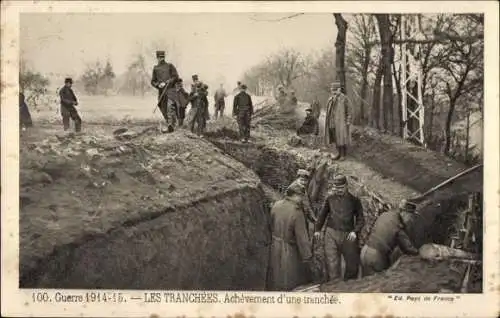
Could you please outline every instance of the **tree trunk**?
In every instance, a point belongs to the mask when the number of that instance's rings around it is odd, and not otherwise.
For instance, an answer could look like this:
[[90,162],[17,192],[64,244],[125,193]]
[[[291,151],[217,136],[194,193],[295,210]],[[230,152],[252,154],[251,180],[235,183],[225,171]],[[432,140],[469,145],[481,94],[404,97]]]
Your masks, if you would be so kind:
[[470,130],[470,117],[471,113],[469,108],[467,111],[466,130],[466,135],[465,154],[465,163],[468,164],[469,162],[468,157],[469,159],[469,148]]
[[398,74],[397,70],[396,72],[396,67],[394,61],[393,61],[392,65],[393,73],[396,85],[396,88],[398,99],[397,107],[398,111],[399,126],[398,133],[400,137],[403,137],[403,131],[404,125],[402,113],[403,112],[402,107],[402,101],[403,95],[402,97],[401,81],[400,76],[401,68]]
[[371,50],[370,46],[365,48],[362,75],[362,80],[361,93],[360,91],[361,96],[360,109],[360,122],[362,125],[366,125],[365,105],[367,92],[368,88],[368,69],[370,61],[370,56]]
[[379,27],[381,42],[381,46],[382,62],[383,66],[382,70],[384,87],[383,92],[383,105],[382,109],[383,127],[386,131],[393,131],[393,97],[392,77],[391,66],[393,58],[392,39],[392,33],[390,29],[389,14],[375,14]]
[[335,44],[336,50],[336,59],[335,63],[336,67],[336,78],[340,83],[342,92],[346,95],[346,86],[345,63],[345,55],[346,35],[348,26],[346,20],[342,16],[342,14],[334,14],[335,22],[338,31],[337,36]]
[[380,129],[380,106],[381,88],[381,84],[384,70],[383,69],[383,63],[381,58],[379,62],[373,89],[372,112],[372,119],[371,117],[372,127],[373,127],[377,129]]
[[445,139],[444,152],[447,156],[449,154],[451,143],[451,126],[453,115],[454,113],[456,100],[453,97],[450,101],[450,106],[448,110],[445,126]]

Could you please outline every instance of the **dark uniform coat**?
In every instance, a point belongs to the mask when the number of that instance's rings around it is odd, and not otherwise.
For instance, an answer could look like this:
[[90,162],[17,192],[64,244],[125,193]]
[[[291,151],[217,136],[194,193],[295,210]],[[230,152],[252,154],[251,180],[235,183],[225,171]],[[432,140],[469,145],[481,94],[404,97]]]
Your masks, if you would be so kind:
[[78,103],[78,100],[71,87],[64,85],[59,91],[60,100],[61,108],[61,114],[63,118],[63,125],[65,130],[69,128],[69,123],[70,117],[74,121],[75,125],[75,131],[81,131],[81,125],[82,121],[75,107]]
[[234,98],[233,105],[233,116],[237,116],[237,119],[239,128],[240,136],[247,139],[250,137],[250,129],[251,117],[254,111],[253,104],[251,96],[244,91],[239,92]]
[[271,209],[272,239],[270,254],[268,277],[268,289],[274,291],[289,291],[310,281],[308,265],[312,257],[311,244],[309,240],[304,212],[302,211],[299,196],[288,197],[275,203]]
[[317,119],[312,113],[307,115],[302,125],[298,130],[297,133],[298,135],[309,134],[313,134],[318,135],[319,133],[319,124]]
[[[177,70],[173,64],[163,61],[154,66],[152,74],[151,85],[158,89],[159,97],[165,88],[167,90],[166,94],[168,98],[173,100],[177,100],[177,93],[175,87],[175,83],[179,76]],[[163,89],[159,88],[159,84],[164,81],[167,85]]]
[[28,107],[25,101],[25,97],[23,93],[19,93],[19,109],[20,113],[19,116],[19,120],[20,126],[29,127],[33,127],[31,115]]

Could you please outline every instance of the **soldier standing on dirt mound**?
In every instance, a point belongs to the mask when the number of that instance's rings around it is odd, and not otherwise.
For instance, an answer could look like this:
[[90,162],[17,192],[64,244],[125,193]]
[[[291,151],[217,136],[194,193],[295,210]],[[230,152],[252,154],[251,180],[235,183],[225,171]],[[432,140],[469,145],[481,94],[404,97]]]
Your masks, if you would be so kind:
[[254,110],[251,96],[246,92],[247,87],[245,84],[241,84],[241,91],[234,97],[233,106],[233,116],[236,116],[239,128],[239,132],[240,136],[242,142],[248,142],[250,137],[250,126],[251,118]]
[[175,126],[177,114],[177,92],[175,87],[175,83],[179,77],[176,69],[174,65],[165,61],[165,51],[157,51],[156,54],[158,60],[158,64],[153,69],[151,83],[152,86],[158,89],[159,98],[158,102],[160,110],[168,126],[168,132],[173,132]]
[[182,79],[178,79],[176,83],[176,88],[178,96],[178,114],[179,126],[183,126],[184,121],[185,117],[187,104],[189,103],[189,93],[184,89],[183,85],[183,81]]
[[219,118],[218,117],[222,118],[224,114],[225,104],[225,99],[227,96],[226,92],[223,87],[223,84],[220,84],[220,88],[216,90],[215,95],[214,93],[215,111],[215,119]]
[[347,178],[343,175],[338,175],[334,178],[333,191],[326,199],[320,212],[316,223],[314,236],[317,240],[321,235],[321,231],[326,222],[325,241],[325,255],[329,280],[340,278],[341,274],[341,256],[343,256],[345,261],[345,273],[344,280],[353,279],[357,278],[359,269],[359,254],[358,237],[360,232],[364,225],[363,209],[360,200],[349,192],[347,188]]
[[69,129],[70,123],[70,118],[74,121],[75,127],[75,132],[80,132],[81,130],[82,121],[75,107],[78,105],[78,101],[72,89],[73,80],[69,77],[65,79],[65,84],[59,91],[60,100],[61,108],[61,113],[63,122],[63,126],[65,131]]
[[325,141],[327,145],[330,145],[333,141],[336,145],[338,153],[335,159],[344,160],[347,152],[347,147],[350,143],[350,117],[347,98],[341,89],[340,82],[334,82],[331,86],[331,91],[332,95],[327,102],[327,106],[325,122]]
[[366,243],[361,250],[361,260],[363,276],[368,276],[378,272],[382,272],[390,267],[390,257],[396,246],[399,246],[402,252],[411,255],[417,255],[418,251],[412,243],[407,233],[405,228],[409,223],[416,209],[416,205],[403,199],[400,204],[399,211],[395,209],[381,214],[377,219]]
[[267,290],[274,291],[289,291],[299,286],[311,282],[312,273],[312,255],[311,246],[307,229],[306,220],[301,203],[305,188],[301,183],[297,182],[290,185],[287,189],[285,198],[276,202],[271,209],[271,219],[272,241],[270,249],[270,256],[267,281]]
[[280,107],[284,107],[285,103],[286,103],[287,95],[285,91],[283,86],[279,85],[281,86],[278,86],[278,94],[277,101]]
[[195,133],[195,124],[196,126],[196,134],[201,137],[205,128],[206,124],[208,109],[208,97],[207,99],[208,91],[208,86],[201,82],[197,82],[193,92],[192,91],[190,95],[190,99],[192,106],[191,110],[192,112],[192,116],[190,124],[190,128],[191,132]]

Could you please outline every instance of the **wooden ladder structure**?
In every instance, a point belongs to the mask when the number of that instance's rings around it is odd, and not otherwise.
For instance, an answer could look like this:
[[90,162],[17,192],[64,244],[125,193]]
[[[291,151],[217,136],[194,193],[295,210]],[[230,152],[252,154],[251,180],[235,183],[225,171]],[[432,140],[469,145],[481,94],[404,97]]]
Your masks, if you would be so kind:
[[[478,193],[471,193],[468,198],[468,206],[463,212],[457,223],[457,232],[452,238],[450,245],[453,248],[460,248],[466,250],[470,249],[471,244],[475,244],[477,240],[475,230],[477,223],[480,219],[480,213],[482,212],[480,199]],[[467,264],[464,271],[463,271],[460,288],[460,293],[467,293],[469,288],[472,272],[477,269],[477,266],[481,266],[482,261],[477,261],[465,260],[459,262]]]

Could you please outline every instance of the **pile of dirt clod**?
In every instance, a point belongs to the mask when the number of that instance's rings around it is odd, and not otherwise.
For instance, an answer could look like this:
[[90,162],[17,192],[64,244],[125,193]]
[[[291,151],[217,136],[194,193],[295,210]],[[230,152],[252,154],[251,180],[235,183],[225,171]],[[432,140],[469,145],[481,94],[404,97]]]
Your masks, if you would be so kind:
[[255,174],[208,142],[187,132],[177,131],[171,134],[160,134],[156,128],[146,128],[140,131],[123,131],[113,135],[111,126],[107,134],[60,135],[38,140],[33,136],[22,144],[20,151],[20,286],[24,288],[83,288],[136,289],[171,289],[264,290],[270,234],[265,190]]
[[[350,292],[354,291],[358,292],[397,293],[417,293],[460,292],[461,283],[464,268],[450,260],[446,261],[429,261],[421,259],[419,256],[411,256],[403,255],[394,266],[384,272],[379,273],[359,279],[344,281],[332,281],[322,285],[319,290],[322,292]],[[469,292],[476,293],[481,292],[481,284],[476,283],[471,286]]]

